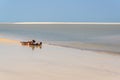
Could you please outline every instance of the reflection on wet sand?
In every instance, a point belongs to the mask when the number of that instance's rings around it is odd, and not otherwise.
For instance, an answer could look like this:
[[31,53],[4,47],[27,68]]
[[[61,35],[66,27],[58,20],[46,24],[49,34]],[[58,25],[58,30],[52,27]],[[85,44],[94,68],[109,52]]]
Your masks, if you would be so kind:
[[35,48],[40,48],[41,50],[42,46],[43,45],[30,45],[20,44],[23,46],[29,47],[33,49],[31,50],[35,50]]

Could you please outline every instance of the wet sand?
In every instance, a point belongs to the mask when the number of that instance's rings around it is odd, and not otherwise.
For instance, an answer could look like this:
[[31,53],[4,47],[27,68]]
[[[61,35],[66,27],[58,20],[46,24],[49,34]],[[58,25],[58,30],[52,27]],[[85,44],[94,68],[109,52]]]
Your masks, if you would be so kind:
[[50,45],[60,46],[63,47],[72,48],[85,50],[96,51],[105,52],[112,53],[116,53],[120,54],[120,46],[119,48],[120,44],[119,43],[114,45],[115,44],[110,44],[96,43],[84,43],[80,42],[68,41],[69,42],[65,41],[51,41],[47,42],[44,42]]
[[[0,80],[119,80],[120,78],[120,55],[117,55],[107,54],[104,52],[100,52],[85,50],[76,49],[63,47],[53,45],[43,44],[42,48],[37,47],[33,51],[31,47],[23,46],[20,45],[17,41],[6,39],[0,39],[0,49],[1,47],[0,54]],[[15,44],[12,43],[16,42],[15,43]]]

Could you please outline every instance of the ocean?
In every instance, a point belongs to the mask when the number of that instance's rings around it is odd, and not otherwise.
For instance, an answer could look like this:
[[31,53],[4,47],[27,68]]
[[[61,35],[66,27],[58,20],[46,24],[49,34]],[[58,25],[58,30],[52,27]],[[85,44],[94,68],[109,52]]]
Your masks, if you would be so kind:
[[57,41],[70,42],[74,42],[90,44],[103,44],[108,46],[112,46],[113,48],[117,48],[118,52],[119,51],[120,43],[120,24],[0,24],[0,38],[13,38],[19,40],[29,40],[33,39],[43,41]]

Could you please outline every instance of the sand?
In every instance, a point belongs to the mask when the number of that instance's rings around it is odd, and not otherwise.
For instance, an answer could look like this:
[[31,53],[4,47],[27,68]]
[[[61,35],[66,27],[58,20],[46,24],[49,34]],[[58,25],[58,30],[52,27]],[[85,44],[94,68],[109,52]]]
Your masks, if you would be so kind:
[[8,43],[14,44],[18,44],[20,42],[17,40],[13,40],[4,38],[0,38],[0,43],[5,43],[10,44]]
[[[32,51],[31,47],[26,46],[22,46],[16,41],[8,39],[0,39],[0,49],[1,47],[0,54],[0,80],[119,80],[120,78],[120,55],[118,54],[111,54],[104,52],[100,52],[85,50],[76,49],[63,47],[53,45],[43,44],[42,48],[36,48],[33,50]],[[4,44],[7,43],[12,43],[12,45],[10,44]]]
[[115,53],[119,54],[120,52],[120,46],[119,48],[120,44],[119,43],[114,45],[112,44],[96,43],[86,43],[71,41],[66,42],[68,41],[51,41],[47,42],[44,42],[50,45],[54,45],[63,47],[72,48],[85,50],[96,51],[104,52],[111,53]]

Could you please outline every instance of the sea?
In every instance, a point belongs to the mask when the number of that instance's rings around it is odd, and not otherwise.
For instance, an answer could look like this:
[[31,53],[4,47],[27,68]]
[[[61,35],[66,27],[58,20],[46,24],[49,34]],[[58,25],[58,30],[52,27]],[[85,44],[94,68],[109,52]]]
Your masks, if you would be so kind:
[[[74,42],[90,44],[103,44],[109,46],[111,46],[119,52],[120,52],[120,24],[0,24],[0,38],[7,38],[19,40],[31,40],[33,39],[43,41],[53,41]],[[110,47],[109,48],[112,50],[112,48]]]

